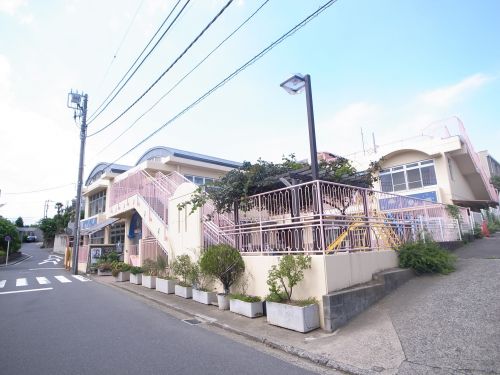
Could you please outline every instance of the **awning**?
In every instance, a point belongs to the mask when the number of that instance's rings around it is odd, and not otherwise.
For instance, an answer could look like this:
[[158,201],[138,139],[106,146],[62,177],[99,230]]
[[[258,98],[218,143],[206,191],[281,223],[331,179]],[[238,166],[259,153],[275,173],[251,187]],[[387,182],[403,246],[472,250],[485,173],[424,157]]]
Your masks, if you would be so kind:
[[101,230],[107,226],[112,224],[119,220],[118,218],[112,218],[106,220],[91,227],[81,230],[81,235],[89,235]]

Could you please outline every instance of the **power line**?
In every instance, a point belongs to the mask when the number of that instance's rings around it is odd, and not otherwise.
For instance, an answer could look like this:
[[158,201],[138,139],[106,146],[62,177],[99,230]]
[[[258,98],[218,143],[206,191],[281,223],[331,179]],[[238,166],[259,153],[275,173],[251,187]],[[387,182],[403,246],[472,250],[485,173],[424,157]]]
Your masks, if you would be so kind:
[[224,6],[188,46],[173,62],[139,97],[113,120],[109,123],[97,131],[87,136],[90,137],[98,134],[112,125],[118,120],[140,101],[171,69],[196,43],[201,37],[213,24],[224,12],[234,0],[229,0]]
[[271,0],[265,0],[257,9],[224,39],[187,73],[179,80],[162,96],[150,107],[142,114],[128,127],[103,148],[95,154],[96,156],[100,154],[115,142],[136,124],[140,120],[153,109],[168,95],[181,83],[197,69],[201,65],[215,52],[228,40],[233,36],[247,23]]
[[99,85],[98,86],[98,91],[100,90],[104,82],[107,77],[114,62],[122,46],[132,27],[139,12],[142,7],[144,0],[141,0],[141,1],[134,14],[127,28],[125,33],[120,42],[107,68]]
[[[92,113],[88,122],[89,124],[97,118],[109,105],[116,97],[137,71],[140,67],[153,51],[171,28],[175,23],[186,7],[189,4],[190,0],[187,1],[183,7],[169,25],[147,54],[142,60],[123,85],[119,89],[116,93],[115,92],[122,82],[124,81],[127,76],[153,41],[173,13],[177,7],[181,0],[178,0],[172,9],[162,23],[155,33],[146,45],[134,62],[108,95],[93,113]],[[116,94],[107,102],[108,100],[114,93]]]
[[59,189],[61,188],[71,186],[76,184],[72,183],[70,184],[62,185],[54,187],[31,191],[19,192],[12,193],[6,192],[2,194],[9,195],[15,195],[28,194],[42,192],[46,191]]
[[116,162],[134,150],[155,135],[164,128],[176,120],[201,102],[244,70],[253,64],[281,43],[307,24],[332,5],[338,1],[336,0],[329,0],[291,29],[277,39],[245,63],[238,68],[225,78],[189,105],[142,140],[126,152],[107,165],[109,166]]

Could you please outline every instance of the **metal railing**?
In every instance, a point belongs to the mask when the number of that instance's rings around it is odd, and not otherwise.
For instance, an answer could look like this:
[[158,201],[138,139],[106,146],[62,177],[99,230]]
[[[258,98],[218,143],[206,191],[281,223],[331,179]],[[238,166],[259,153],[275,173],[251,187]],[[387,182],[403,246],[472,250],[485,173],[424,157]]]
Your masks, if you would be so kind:
[[461,240],[461,232],[472,230],[467,208],[459,208],[459,218],[454,218],[445,205],[424,200],[383,192],[323,181],[313,181],[249,197],[239,202],[237,212],[213,215],[214,220],[205,222],[203,226],[203,238],[204,246],[217,243],[225,243],[233,245],[245,254],[302,252],[325,253],[340,251],[353,251],[395,248],[402,243],[410,240],[430,238],[443,242]]

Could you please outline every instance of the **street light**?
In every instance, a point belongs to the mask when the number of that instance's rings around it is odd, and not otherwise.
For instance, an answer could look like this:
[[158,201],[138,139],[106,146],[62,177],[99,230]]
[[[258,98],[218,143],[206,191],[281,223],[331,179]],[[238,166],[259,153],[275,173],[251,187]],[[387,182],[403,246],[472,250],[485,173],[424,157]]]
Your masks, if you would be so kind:
[[309,137],[311,160],[311,166],[312,180],[319,180],[317,153],[314,118],[311,85],[310,75],[296,74],[279,85],[290,94],[294,95],[300,93],[305,87],[308,121]]

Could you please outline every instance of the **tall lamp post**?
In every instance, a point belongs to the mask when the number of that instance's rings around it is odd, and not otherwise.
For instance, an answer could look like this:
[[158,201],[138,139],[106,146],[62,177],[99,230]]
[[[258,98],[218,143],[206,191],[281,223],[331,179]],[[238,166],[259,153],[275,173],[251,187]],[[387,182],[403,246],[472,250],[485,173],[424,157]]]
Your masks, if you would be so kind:
[[319,169],[318,165],[316,141],[315,128],[313,105],[310,75],[295,74],[279,85],[289,93],[293,95],[300,93],[305,87],[308,121],[311,165],[312,180],[319,180]]
[[81,196],[83,177],[84,157],[87,128],[86,120],[87,112],[87,101],[88,97],[87,94],[82,94],[70,92],[68,96],[67,106],[75,110],[74,118],[81,117],[82,121],[80,128],[80,138],[81,142],[80,145],[79,168],[78,173],[77,194],[76,201],[75,224],[76,231],[74,241],[72,260],[72,273],[76,276],[78,273],[78,257],[80,238],[80,222],[81,200]]

